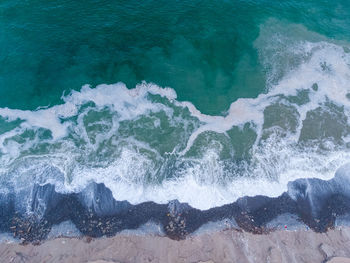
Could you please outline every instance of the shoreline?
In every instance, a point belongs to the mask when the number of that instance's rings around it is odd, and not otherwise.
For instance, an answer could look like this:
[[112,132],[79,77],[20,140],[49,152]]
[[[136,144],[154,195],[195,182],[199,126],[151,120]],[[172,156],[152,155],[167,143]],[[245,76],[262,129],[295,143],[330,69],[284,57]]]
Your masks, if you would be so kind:
[[268,262],[272,263],[283,262],[293,263],[306,262],[338,262],[346,263],[350,262],[350,227],[342,227],[331,229],[324,233],[318,233],[311,230],[278,230],[265,234],[255,234],[235,229],[229,229],[189,236],[182,240],[174,240],[167,237],[153,235],[119,234],[112,237],[93,238],[84,236],[80,238],[66,238],[62,237],[44,241],[38,245],[31,244],[5,243],[0,243],[0,254],[3,262],[61,262],[88,262],[92,263],[121,262],[224,262]]
[[200,210],[192,207],[186,203],[181,203],[177,200],[173,200],[166,204],[160,204],[149,202],[133,205],[126,201],[119,201],[115,200],[110,189],[103,184],[92,183],[80,193],[63,194],[56,192],[54,184],[35,185],[31,192],[31,196],[26,198],[31,201],[29,211],[23,210],[17,210],[23,202],[23,196],[12,193],[5,195],[0,195],[0,232],[9,234],[25,243],[39,243],[52,234],[53,229],[65,224],[61,229],[65,229],[70,225],[83,236],[90,236],[95,238],[104,236],[111,237],[125,230],[136,230],[145,225],[152,223],[158,226],[159,231],[171,239],[179,240],[184,239],[209,224],[220,222],[221,228],[232,227],[256,234],[262,234],[283,228],[294,229],[301,227],[319,232],[325,232],[337,226],[349,225],[350,219],[350,197],[348,187],[350,180],[343,172],[337,172],[333,179],[326,181],[314,178],[306,179],[298,179],[289,183],[287,191],[277,197],[259,196],[251,197],[247,196],[240,198],[233,203],[205,210]]

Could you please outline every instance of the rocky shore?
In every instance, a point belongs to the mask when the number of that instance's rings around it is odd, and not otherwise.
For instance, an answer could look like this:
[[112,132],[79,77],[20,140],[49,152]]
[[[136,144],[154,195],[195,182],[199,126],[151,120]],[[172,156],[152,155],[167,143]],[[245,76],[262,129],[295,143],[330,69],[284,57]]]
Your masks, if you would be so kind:
[[219,262],[260,263],[264,262],[275,263],[298,263],[302,262],[311,263],[325,262],[338,263],[350,263],[350,227],[343,227],[330,230],[326,233],[317,233],[311,230],[279,230],[266,234],[255,234],[233,229],[229,229],[195,235],[189,235],[186,239],[177,241],[166,237],[151,235],[120,234],[109,238],[93,238],[89,237],[75,238],[58,238],[45,241],[39,245],[11,243],[4,242],[0,244],[0,257],[2,262],[88,262],[92,263],[121,262],[158,262],[162,263],[169,262]]
[[347,175],[350,165],[338,171],[333,179],[326,181],[318,179],[298,179],[289,183],[287,191],[277,197],[257,196],[251,197],[245,196],[230,204],[201,211],[175,199],[167,204],[148,202],[133,205],[129,202],[116,200],[109,189],[103,184],[91,183],[80,193],[61,193],[56,191],[55,186],[50,184],[36,185],[29,191],[10,191],[0,194],[0,235],[6,234],[14,243],[0,242],[0,262],[103,262],[115,262],[284,262],[347,262],[343,257],[350,257],[350,179]]
[[306,229],[311,229],[316,232],[325,232],[338,226],[350,224],[350,192],[349,188],[350,180],[344,173],[338,172],[333,179],[326,181],[318,179],[299,179],[288,184],[288,190],[277,197],[258,196],[252,197],[243,197],[230,204],[205,210],[200,210],[175,200],[171,201],[167,204],[159,204],[152,202],[147,202],[134,205],[126,201],[117,201],[113,196],[111,191],[103,184],[92,183],[81,192],[77,193],[60,193],[55,190],[55,186],[50,184],[36,185],[29,191],[24,193],[11,191],[6,194],[0,194],[0,233],[9,233],[23,243],[40,243],[47,238],[55,227],[63,223],[70,222],[82,236],[99,237],[112,237],[125,230],[135,230],[150,222],[159,225],[162,233],[173,240],[181,240],[194,233],[207,224],[225,221],[238,229],[255,234],[265,234],[280,228],[294,229],[300,227]]

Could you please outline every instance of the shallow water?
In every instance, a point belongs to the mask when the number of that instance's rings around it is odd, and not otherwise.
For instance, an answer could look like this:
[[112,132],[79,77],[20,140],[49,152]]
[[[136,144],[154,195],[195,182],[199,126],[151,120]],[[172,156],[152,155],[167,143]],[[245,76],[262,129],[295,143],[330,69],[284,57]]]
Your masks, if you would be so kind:
[[175,199],[200,209],[206,209],[230,203],[245,195],[277,196],[286,191],[288,182],[300,178],[331,179],[339,167],[350,161],[350,94],[350,4],[345,1],[205,1],[89,1],[82,5],[73,1],[37,1],[29,2],[3,0],[0,6],[0,96],[0,189],[2,193],[14,192],[22,198],[16,209],[30,212],[33,184],[53,183],[60,193],[80,192],[91,182],[104,183],[112,192],[115,200],[126,200],[134,204],[150,201],[162,203]]

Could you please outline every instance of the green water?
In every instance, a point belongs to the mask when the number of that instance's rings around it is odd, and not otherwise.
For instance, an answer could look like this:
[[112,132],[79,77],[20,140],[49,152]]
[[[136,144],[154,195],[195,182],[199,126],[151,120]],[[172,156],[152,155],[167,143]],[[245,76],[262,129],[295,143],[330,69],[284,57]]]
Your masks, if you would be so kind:
[[0,7],[0,107],[6,107],[22,109],[34,109],[39,106],[54,105],[59,103],[63,91],[78,90],[86,83],[94,85],[108,83],[125,82],[130,89],[143,80],[176,89],[179,100],[189,100],[204,113],[218,114],[228,109],[229,105],[238,98],[247,97],[255,97],[266,90],[266,68],[262,67],[254,42],[259,35],[260,26],[273,17],[282,23],[301,24],[309,30],[337,40],[350,40],[350,4],[348,0],[327,1],[323,0],[287,1],[263,0],[247,1],[229,0],[201,1],[195,0],[173,1],[153,0],[137,1],[89,0],[82,2],[70,0],[54,0],[50,1],[34,0],[27,1],[17,0],[1,0]]
[[33,185],[51,183],[61,192],[79,192],[92,181],[106,184],[117,200],[127,200],[134,204],[146,201],[162,203],[175,199],[201,209],[230,203],[245,195],[259,195],[276,196],[287,190],[288,182],[301,178],[331,179],[339,168],[350,161],[350,1],[300,1],[226,0],[158,1],[57,0],[45,1],[1,0],[0,8],[0,191],[14,191],[23,193],[23,201],[30,197]]

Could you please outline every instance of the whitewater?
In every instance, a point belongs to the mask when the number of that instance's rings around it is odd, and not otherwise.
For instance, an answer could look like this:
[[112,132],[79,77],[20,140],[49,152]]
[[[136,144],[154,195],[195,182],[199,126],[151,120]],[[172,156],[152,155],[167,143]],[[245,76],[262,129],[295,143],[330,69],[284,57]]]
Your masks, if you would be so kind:
[[338,43],[324,39],[301,40],[284,32],[272,33],[262,26],[260,36],[255,43],[268,75],[265,92],[254,98],[241,98],[233,102],[227,111],[217,116],[203,114],[191,102],[179,101],[174,89],[144,82],[129,90],[122,82],[110,85],[102,84],[95,87],[84,85],[81,90],[62,95],[62,104],[42,107],[32,111],[6,108],[0,108],[0,192],[13,191],[27,201],[16,205],[30,208],[31,192],[34,184],[44,185],[48,183],[54,184],[57,191],[62,193],[81,192],[90,182],[103,183],[111,190],[116,200],[126,200],[133,204],[149,201],[165,203],[175,199],[202,210],[234,202],[240,197],[260,195],[275,197],[286,191],[288,182],[301,178],[317,178],[327,180],[333,178],[337,170],[350,161],[350,50],[347,43]]

